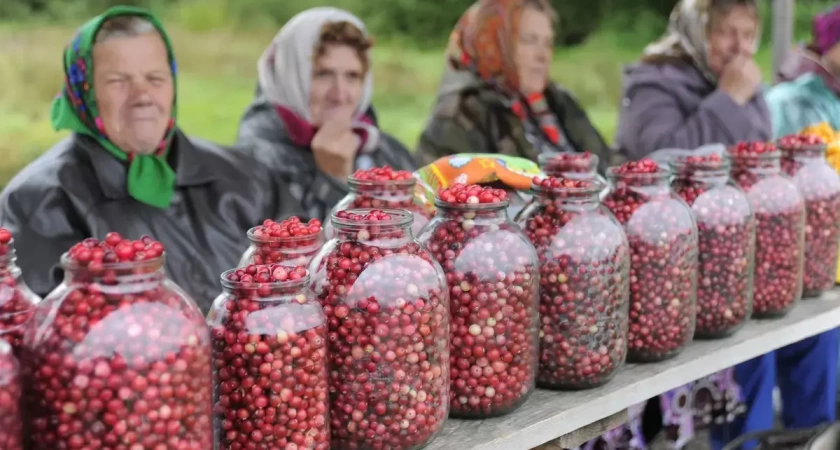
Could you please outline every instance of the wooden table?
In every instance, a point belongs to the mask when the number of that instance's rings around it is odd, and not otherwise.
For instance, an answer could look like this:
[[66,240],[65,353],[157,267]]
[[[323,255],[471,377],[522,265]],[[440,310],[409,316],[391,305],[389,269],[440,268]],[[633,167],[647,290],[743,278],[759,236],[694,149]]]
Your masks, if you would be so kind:
[[531,449],[554,440],[552,448],[571,447],[597,436],[602,432],[625,421],[627,408],[662,393],[702,377],[803,339],[840,326],[840,289],[835,289],[819,298],[804,300],[785,317],[773,320],[752,320],[731,338],[714,341],[694,341],[678,357],[661,363],[649,364],[628,364],[605,386],[591,390],[571,392],[560,392],[537,389],[523,406],[509,415],[497,418],[473,421],[449,419],[441,433],[426,449],[431,450],[504,450]]

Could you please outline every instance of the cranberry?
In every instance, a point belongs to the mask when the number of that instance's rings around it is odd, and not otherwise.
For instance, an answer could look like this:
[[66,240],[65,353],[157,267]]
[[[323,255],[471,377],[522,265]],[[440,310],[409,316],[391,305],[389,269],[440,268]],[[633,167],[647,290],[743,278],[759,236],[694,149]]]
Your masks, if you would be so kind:
[[12,234],[4,228],[0,228],[0,340],[4,340],[11,344],[12,348],[16,355],[20,356],[22,341],[25,325],[31,317],[37,304],[42,300],[28,288],[22,278],[21,272],[15,263],[15,252]]
[[562,177],[574,179],[582,179],[589,180],[597,178],[597,168],[599,161],[598,156],[589,152],[582,153],[562,153],[554,154],[546,153],[540,154],[538,160],[541,171],[550,177]]
[[428,251],[414,239],[410,229],[412,214],[405,210],[363,210],[336,211],[331,218],[337,233],[309,265],[313,288],[327,316],[329,335],[331,422],[332,444],[334,448],[392,450],[418,448],[429,442],[441,428],[448,414],[449,381],[449,305],[444,276]]
[[34,450],[86,448],[108,450],[139,448],[162,448],[182,450],[205,450],[213,446],[212,411],[212,373],[210,336],[200,310],[164,273],[164,246],[148,236],[132,241],[110,232],[103,241],[88,239],[74,246],[61,258],[66,280],[38,306],[25,335],[23,353],[24,407],[29,448]]
[[253,265],[225,272],[222,276],[224,293],[217,298],[208,317],[213,342],[215,374],[215,418],[220,450],[261,449],[266,450],[284,448],[294,445],[307,449],[329,449],[329,428],[327,370],[327,328],[325,315],[309,289],[309,276],[304,266],[267,265]]
[[[388,165],[364,170],[358,170],[348,178],[349,193],[333,208],[332,213],[349,209],[381,209],[386,208],[406,210],[413,214],[412,231],[416,236],[432,216],[433,212],[428,210],[415,199],[416,181],[412,173],[404,170],[394,170]],[[335,232],[332,224],[328,222],[326,226],[328,237],[333,237]]]
[[753,317],[760,318],[781,316],[787,313],[802,296],[802,272],[803,266],[805,210],[804,200],[794,184],[780,172],[780,153],[773,144],[760,142],[739,143],[727,151],[732,162],[731,177],[746,193],[752,210],[756,217],[756,236]]
[[450,362],[451,386],[450,411],[452,416],[478,418],[497,416],[513,411],[525,401],[534,389],[538,358],[538,295],[539,277],[537,257],[534,249],[522,232],[507,216],[507,194],[503,190],[475,185],[456,184],[440,191],[435,201],[438,214],[423,231],[420,241],[427,245],[445,272],[451,300],[451,347]]
[[293,265],[306,265],[320,249],[324,241],[321,222],[314,218],[305,223],[298,217],[294,216],[278,223],[270,219],[266,219],[263,224],[250,229],[247,234],[251,244],[240,260],[239,267],[244,267],[250,264],[261,265],[277,263],[283,263]]
[[624,227],[629,242],[631,254],[630,279],[630,322],[628,336],[628,360],[640,362],[660,361],[677,355],[692,339],[695,327],[698,238],[697,227],[689,208],[670,188],[668,183],[669,173],[651,160],[645,159],[609,169],[610,190],[604,202]]
[[736,186],[729,176],[730,162],[715,154],[705,156],[678,157],[672,163],[675,174],[671,187],[691,206],[699,231],[699,263],[698,270],[696,338],[715,338],[730,335],[740,328],[751,315],[755,249],[755,217],[744,192]]
[[[0,449],[7,450],[23,450],[22,431],[22,422],[20,409],[21,389],[21,381],[19,377],[19,367],[11,346],[4,341],[0,340]],[[2,232],[0,232],[0,242],[2,242]]]
[[840,237],[840,177],[825,160],[826,146],[820,137],[813,135],[793,135],[782,138],[779,142],[782,153],[781,167],[784,173],[789,176],[804,197],[806,214],[803,283],[804,296],[809,297],[818,296],[835,285],[838,251],[838,241]]
[[598,386],[608,382],[623,364],[627,353],[630,254],[628,243],[621,226],[610,212],[599,203],[598,196],[603,186],[597,181],[548,178],[533,180],[534,199],[523,211],[518,220],[537,250],[540,266],[540,355],[537,382],[542,388],[579,389]]

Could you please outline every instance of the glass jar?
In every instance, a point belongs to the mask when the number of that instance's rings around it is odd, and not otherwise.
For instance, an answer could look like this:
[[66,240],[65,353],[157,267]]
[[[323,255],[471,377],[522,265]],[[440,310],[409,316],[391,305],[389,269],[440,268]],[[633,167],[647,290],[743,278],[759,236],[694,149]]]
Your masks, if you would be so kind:
[[803,297],[815,297],[832,288],[835,283],[837,268],[838,246],[840,242],[840,177],[826,160],[826,146],[819,137],[809,135],[785,137],[778,142],[782,155],[782,170],[798,188],[804,199],[806,212],[803,281]]
[[753,307],[753,318],[779,317],[785,315],[801,298],[804,248],[805,208],[804,200],[795,185],[780,172],[780,153],[772,144],[756,143],[745,143],[728,150],[732,162],[731,177],[746,193],[752,210],[756,217],[756,238]]
[[543,153],[538,156],[538,163],[541,171],[549,177],[564,178],[579,180],[592,180],[598,178],[597,169],[599,162],[598,156],[589,152],[582,153]]
[[0,339],[0,449],[7,450],[23,450],[22,418],[20,408],[21,393],[22,389],[18,363],[10,344]]
[[259,266],[254,265],[225,272],[221,278],[223,292],[214,302],[207,319],[213,341],[216,390],[214,398],[217,435],[220,450],[294,448],[302,450],[329,450],[329,426],[327,372],[327,329],[326,318],[309,287],[309,276],[305,268],[275,264]]
[[[212,411],[212,376],[210,336],[201,312],[195,303],[164,274],[164,254],[147,260],[104,263],[100,260],[84,264],[64,253],[61,260],[65,279],[38,307],[25,334],[22,360],[25,386],[24,408],[29,449],[40,450],[95,448],[170,448],[205,450],[213,447]],[[90,239],[79,245],[87,260],[96,249],[97,241]],[[117,251],[130,250],[132,241],[125,247],[117,247]]]
[[306,265],[320,249],[324,242],[324,235],[320,221],[314,218],[305,224],[297,217],[292,217],[279,223],[269,219],[261,225],[252,228],[246,233],[251,244],[241,258],[238,267],[244,267],[252,264],[259,265],[281,263],[292,265]]
[[696,338],[720,338],[730,335],[739,329],[751,316],[755,249],[755,218],[745,194],[730,178],[730,161],[717,155],[707,156],[684,156],[675,158],[670,162],[675,175],[671,183],[672,188],[690,205],[699,230],[699,264],[698,268]]
[[37,306],[41,302],[41,298],[32,292],[23,280],[20,268],[15,263],[16,257],[13,237],[7,230],[0,228],[0,340],[5,340],[10,344],[16,356],[20,357],[23,336],[25,327]]
[[669,186],[670,173],[649,159],[610,168],[607,173],[610,187],[604,203],[623,225],[629,242],[631,254],[630,281],[630,321],[628,337],[628,360],[635,362],[652,362],[665,360],[680,353],[693,338],[696,318],[696,292],[698,240],[697,226],[687,205]]
[[461,204],[442,201],[440,193],[436,199],[436,215],[425,229],[419,240],[426,245],[443,268],[450,291],[451,335],[450,375],[451,379],[450,416],[466,418],[485,418],[507,414],[521,406],[534,390],[538,361],[539,322],[538,313],[539,270],[536,252],[522,231],[507,215],[508,200],[492,203]]
[[444,275],[428,250],[418,243],[411,231],[412,213],[402,210],[353,209],[334,213],[331,218],[336,233],[309,264],[313,289],[327,316],[329,336],[331,422],[332,446],[336,448],[408,450],[423,447],[440,431],[448,413],[449,387],[449,303]]
[[[391,179],[368,179],[366,172],[354,174],[348,178],[349,193],[332,209],[330,216],[336,212],[349,209],[396,209],[407,210],[413,214],[412,231],[415,236],[420,232],[432,216],[432,212],[428,210],[416,201],[414,193],[416,181],[410,173],[405,171],[398,171],[393,173],[405,172],[409,178]],[[334,225],[328,220],[325,227],[327,238],[335,237]]]
[[610,380],[625,361],[627,350],[630,254],[627,239],[621,226],[610,211],[600,204],[598,196],[604,185],[596,181],[549,178],[533,184],[534,201],[526,207],[518,221],[537,251],[540,267],[540,301],[539,306],[540,328],[540,355],[537,382],[540,387],[559,389],[585,389],[602,385]]

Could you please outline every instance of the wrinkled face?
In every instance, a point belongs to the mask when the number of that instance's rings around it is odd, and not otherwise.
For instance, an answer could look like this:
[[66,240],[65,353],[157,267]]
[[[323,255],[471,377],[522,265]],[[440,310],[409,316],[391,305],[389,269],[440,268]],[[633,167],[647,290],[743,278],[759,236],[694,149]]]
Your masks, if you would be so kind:
[[95,45],[93,51],[94,76],[93,81],[99,113],[109,139],[118,147],[128,153],[150,154],[154,152],[164,136],[170,119],[174,98],[174,84],[166,47],[161,37],[156,33],[148,33],[136,37],[114,38]]
[[350,46],[340,45],[329,45],[321,56],[316,59],[313,69],[310,93],[310,110],[312,125],[318,127],[330,120],[334,119],[349,121],[357,108],[362,97],[365,75],[364,65],[357,51]]
[[758,24],[755,11],[745,6],[736,6],[725,14],[713,15],[708,35],[708,61],[710,68],[716,75],[720,75],[728,63],[739,55],[753,56],[755,48],[755,42],[757,38]]
[[527,7],[522,11],[520,19],[518,37],[515,49],[515,61],[518,74],[520,92],[525,95],[544,91],[548,83],[550,66],[552,59],[554,35],[551,19],[549,15],[534,8]]

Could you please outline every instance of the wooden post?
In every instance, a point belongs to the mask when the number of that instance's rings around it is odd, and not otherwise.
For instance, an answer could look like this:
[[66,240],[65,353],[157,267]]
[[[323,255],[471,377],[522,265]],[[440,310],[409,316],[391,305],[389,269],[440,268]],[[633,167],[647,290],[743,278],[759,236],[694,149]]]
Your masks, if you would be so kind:
[[778,81],[778,73],[790,50],[793,43],[794,5],[794,0],[772,0],[772,11],[773,71],[773,75],[774,81]]

